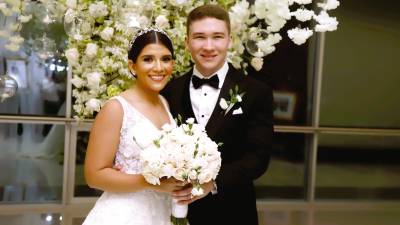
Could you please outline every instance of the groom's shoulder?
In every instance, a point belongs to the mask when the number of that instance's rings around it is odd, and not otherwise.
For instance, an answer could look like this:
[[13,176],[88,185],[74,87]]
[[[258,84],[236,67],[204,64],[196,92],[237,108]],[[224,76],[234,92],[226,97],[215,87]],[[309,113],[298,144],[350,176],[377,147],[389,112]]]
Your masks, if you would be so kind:
[[191,74],[187,73],[181,76],[172,78],[161,92],[161,94],[167,97],[167,98],[174,94],[175,93],[182,92],[184,89],[186,82],[190,75]]

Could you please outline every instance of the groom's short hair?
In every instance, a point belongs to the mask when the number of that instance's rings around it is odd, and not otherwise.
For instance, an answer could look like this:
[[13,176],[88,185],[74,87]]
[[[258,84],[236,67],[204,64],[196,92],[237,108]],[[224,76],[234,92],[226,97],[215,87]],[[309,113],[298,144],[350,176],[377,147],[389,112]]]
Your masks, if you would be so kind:
[[228,29],[228,33],[230,34],[231,28],[229,15],[227,11],[225,9],[218,5],[212,4],[207,4],[198,7],[192,10],[189,14],[187,18],[186,29],[187,27],[187,35],[189,34],[190,26],[194,21],[200,20],[206,18],[213,18],[224,21],[225,22]]

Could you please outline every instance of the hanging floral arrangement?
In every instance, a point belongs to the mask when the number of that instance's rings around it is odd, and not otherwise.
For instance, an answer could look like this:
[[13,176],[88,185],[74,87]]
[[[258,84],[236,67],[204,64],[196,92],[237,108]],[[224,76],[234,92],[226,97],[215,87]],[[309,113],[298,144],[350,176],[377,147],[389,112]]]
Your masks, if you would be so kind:
[[[83,0],[68,0],[60,2],[66,6],[64,25],[69,38],[69,47],[65,53],[74,73],[72,77],[75,118],[80,119],[91,118],[95,112],[98,112],[106,100],[119,93],[129,85],[132,81],[127,65],[127,51],[130,40],[139,28],[154,25],[166,30],[174,44],[174,49],[176,53],[174,75],[179,76],[190,69],[191,61],[190,54],[185,50],[184,43],[186,32],[186,19],[189,12],[196,7],[208,3],[219,4],[228,10],[231,18],[231,25],[233,45],[228,54],[228,61],[235,67],[245,70],[248,66],[252,66],[255,70],[261,70],[263,62],[263,57],[275,51],[275,45],[282,40],[281,30],[289,20],[294,19],[298,20],[300,24],[315,24],[312,26],[302,27],[298,26],[287,31],[288,37],[297,45],[303,44],[315,32],[323,32],[336,30],[338,23],[336,18],[329,16],[328,11],[334,9],[339,6],[339,2],[335,0],[316,1],[310,0],[255,0],[253,5],[246,1],[222,0],[206,1],[170,0],[166,1],[156,0],[105,0],[101,1]],[[314,10],[310,10],[311,6],[316,6]]]

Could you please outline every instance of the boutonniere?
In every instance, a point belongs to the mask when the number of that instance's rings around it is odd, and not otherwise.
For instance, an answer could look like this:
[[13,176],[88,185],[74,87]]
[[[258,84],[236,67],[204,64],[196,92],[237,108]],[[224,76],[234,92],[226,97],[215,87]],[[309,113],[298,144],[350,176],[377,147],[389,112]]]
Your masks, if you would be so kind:
[[[232,109],[235,104],[239,102],[239,103],[242,102],[242,97],[244,96],[245,92],[239,93],[239,88],[237,84],[234,89],[230,89],[229,92],[230,96],[230,100],[229,101],[223,98],[221,98],[219,104],[222,109],[226,111],[225,112],[224,115],[225,115]],[[242,113],[242,112],[241,108],[237,109]],[[235,113],[238,114],[240,113]]]

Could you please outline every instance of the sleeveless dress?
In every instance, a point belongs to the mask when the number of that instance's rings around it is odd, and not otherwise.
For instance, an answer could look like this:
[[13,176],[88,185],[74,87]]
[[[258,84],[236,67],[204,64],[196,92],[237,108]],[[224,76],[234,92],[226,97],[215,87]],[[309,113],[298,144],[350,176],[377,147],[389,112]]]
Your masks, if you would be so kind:
[[[86,218],[83,225],[171,225],[170,221],[171,209],[171,198],[169,194],[146,190],[137,192],[123,193],[105,192],[100,196],[95,205]],[[124,115],[120,132],[120,141],[118,150],[116,154],[115,164],[122,168],[121,171],[128,174],[140,174],[139,158],[141,149],[137,143],[145,141],[144,139],[152,140],[160,131],[153,123],[136,109],[126,100],[121,96],[117,96],[112,99],[117,99],[122,106]],[[171,124],[174,121],[167,107],[164,99],[161,99],[168,113]],[[139,133],[140,135],[133,136]]]

